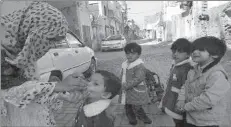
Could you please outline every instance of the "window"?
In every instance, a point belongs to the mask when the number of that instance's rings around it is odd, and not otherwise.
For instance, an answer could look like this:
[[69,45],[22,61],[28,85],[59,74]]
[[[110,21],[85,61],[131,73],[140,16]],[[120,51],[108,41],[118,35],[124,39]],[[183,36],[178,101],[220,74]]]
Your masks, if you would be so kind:
[[114,36],[110,36],[106,39],[107,41],[114,40],[122,40],[124,38],[120,35],[112,35]]
[[105,5],[104,8],[104,15],[107,16],[107,11]]
[[69,46],[67,42],[66,38],[62,40],[55,44],[55,47],[59,49],[64,48],[69,48]]
[[75,37],[68,33],[67,36],[68,43],[69,43],[71,47],[75,48],[83,46],[82,45],[82,43],[78,41],[80,40],[77,40]]

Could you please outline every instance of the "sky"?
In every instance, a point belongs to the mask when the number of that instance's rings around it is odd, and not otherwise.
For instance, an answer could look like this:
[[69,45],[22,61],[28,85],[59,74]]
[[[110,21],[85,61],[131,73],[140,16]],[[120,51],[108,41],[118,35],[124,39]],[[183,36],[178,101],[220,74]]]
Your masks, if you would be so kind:
[[140,28],[142,28],[144,24],[144,18],[145,16],[154,15],[155,13],[160,11],[161,9],[161,1],[126,1],[128,8],[131,8],[128,11],[128,17],[129,19],[133,19],[134,20],[136,24],[140,26]]

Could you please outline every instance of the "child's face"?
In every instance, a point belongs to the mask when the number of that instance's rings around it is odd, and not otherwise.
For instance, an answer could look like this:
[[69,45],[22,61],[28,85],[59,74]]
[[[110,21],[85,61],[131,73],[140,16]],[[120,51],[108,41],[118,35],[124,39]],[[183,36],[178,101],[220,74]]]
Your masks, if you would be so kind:
[[87,88],[90,94],[89,97],[90,99],[99,100],[101,99],[101,97],[105,90],[104,84],[104,80],[102,75],[98,73],[96,73],[92,75],[90,79],[90,81],[88,85],[88,88]]
[[185,60],[189,58],[189,55],[185,52],[180,52],[176,50],[177,51],[172,50],[172,58],[175,62],[176,64]]
[[213,60],[213,57],[207,52],[209,51],[203,50],[205,51],[195,50],[194,50],[192,54],[192,60],[202,66],[205,65]]
[[138,53],[134,52],[135,53],[125,53],[126,55],[126,57],[129,63],[131,63],[138,59],[140,56]]

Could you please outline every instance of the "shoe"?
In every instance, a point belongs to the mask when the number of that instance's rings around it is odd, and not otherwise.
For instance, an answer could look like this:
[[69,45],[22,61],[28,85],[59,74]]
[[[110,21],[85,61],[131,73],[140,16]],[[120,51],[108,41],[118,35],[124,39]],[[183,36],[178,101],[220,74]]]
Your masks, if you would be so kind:
[[132,108],[132,105],[128,104],[125,104],[126,115],[128,119],[130,124],[132,125],[136,125],[137,123],[136,116]]
[[146,114],[143,109],[144,108],[140,108],[137,113],[138,113],[138,119],[144,122],[144,124],[151,124],[152,122],[152,121]]
[[152,120],[146,115],[140,119],[139,117],[139,119],[145,123],[143,124],[152,124]]
[[137,122],[136,118],[133,122],[133,120],[129,120],[129,124],[133,125],[137,125]]

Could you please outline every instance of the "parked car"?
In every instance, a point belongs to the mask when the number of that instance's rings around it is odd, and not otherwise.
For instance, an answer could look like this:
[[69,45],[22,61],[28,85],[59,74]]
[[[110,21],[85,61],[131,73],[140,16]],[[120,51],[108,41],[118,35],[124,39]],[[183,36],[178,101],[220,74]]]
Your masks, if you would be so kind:
[[75,72],[83,73],[87,75],[88,75],[96,70],[97,59],[96,58],[93,50],[90,48],[84,45],[73,33],[69,31],[66,36],[66,38],[58,43],[55,44],[55,48],[51,49],[42,57],[38,60],[37,65],[38,63],[39,72],[41,80],[46,81],[60,81],[66,77],[67,76]]
[[124,36],[122,35],[113,35],[111,36],[110,36],[105,39],[101,42],[101,51],[103,51],[113,49],[119,49],[123,50],[123,48],[124,48],[126,44],[126,40]]

